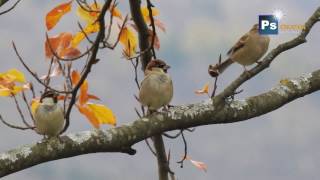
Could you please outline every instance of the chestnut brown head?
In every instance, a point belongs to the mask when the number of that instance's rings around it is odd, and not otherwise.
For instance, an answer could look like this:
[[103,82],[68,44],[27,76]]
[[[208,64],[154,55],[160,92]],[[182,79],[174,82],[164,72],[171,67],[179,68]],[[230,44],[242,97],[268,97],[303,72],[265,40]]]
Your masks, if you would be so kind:
[[157,59],[154,60],[151,60],[148,64],[146,68],[148,70],[152,70],[152,68],[158,68],[163,69],[164,72],[168,72],[166,71],[171,67],[164,62],[164,61]]

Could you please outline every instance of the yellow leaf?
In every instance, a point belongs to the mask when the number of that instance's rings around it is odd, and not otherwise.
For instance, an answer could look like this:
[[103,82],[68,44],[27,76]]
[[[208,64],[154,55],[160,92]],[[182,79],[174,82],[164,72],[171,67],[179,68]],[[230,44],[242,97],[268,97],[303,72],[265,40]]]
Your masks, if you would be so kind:
[[122,15],[120,11],[116,6],[112,6],[111,8],[110,6],[110,10],[112,14],[112,16],[117,17],[122,20]]
[[[142,15],[143,16],[145,21],[149,23],[150,21],[149,11],[147,7],[145,6],[143,7],[141,7],[141,11]],[[158,16],[159,14],[159,10],[153,7],[152,9],[151,7],[152,12],[152,16]]]
[[26,82],[24,74],[20,71],[16,69],[9,69],[11,70],[6,71],[8,72],[0,73],[0,78],[2,78],[6,80],[7,81],[11,82],[16,81],[14,82],[19,82],[23,83]]
[[88,106],[94,114],[100,124],[105,124],[116,125],[116,118],[113,113],[112,110],[105,106],[101,104],[95,104],[87,103]]
[[137,43],[138,40],[136,34],[128,27],[124,27],[121,32],[119,41],[124,47],[124,52],[127,57],[130,57],[134,55],[136,51]]
[[196,94],[208,94],[209,88],[209,83],[206,83],[202,89],[198,90],[195,91]]
[[101,10],[101,6],[98,2],[97,4],[93,3],[90,7],[90,10],[88,7],[84,7],[88,9],[85,9],[80,6],[78,6],[77,10],[77,14],[78,16],[89,24],[93,24],[97,19],[98,15],[99,17],[99,12],[97,12]]
[[81,106],[77,105],[77,107],[80,113],[81,113],[87,117],[87,118],[90,122],[95,128],[99,128],[100,126],[100,124],[97,118],[92,110],[87,106]]
[[69,2],[61,4],[57,6],[49,12],[46,16],[46,26],[48,30],[50,30],[55,26],[62,16],[69,12],[71,9],[71,7],[72,1],[69,1]]
[[89,35],[93,33],[98,32],[100,28],[99,23],[95,23],[93,24],[91,23],[87,25],[83,30],[83,32],[81,31],[76,33],[73,38],[71,44],[71,46],[75,48],[76,47],[77,47],[80,42],[85,38],[85,35]]
[[33,115],[34,115],[34,114],[36,110],[40,104],[40,100],[38,98],[34,98],[33,100],[32,98],[31,107],[31,111]]
[[5,97],[15,95],[23,90],[23,87],[19,86],[15,86],[11,89],[5,87],[1,85],[0,86],[0,96],[4,96]]

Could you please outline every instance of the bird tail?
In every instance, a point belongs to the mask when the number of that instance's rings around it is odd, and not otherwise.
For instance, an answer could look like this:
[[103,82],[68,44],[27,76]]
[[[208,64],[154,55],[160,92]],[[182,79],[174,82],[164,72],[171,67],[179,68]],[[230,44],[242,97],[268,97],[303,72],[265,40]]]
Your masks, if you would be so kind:
[[209,74],[213,77],[216,77],[223,73],[231,64],[233,64],[234,61],[230,58],[229,58],[221,63],[219,63],[215,65],[209,65],[209,69],[208,70]]

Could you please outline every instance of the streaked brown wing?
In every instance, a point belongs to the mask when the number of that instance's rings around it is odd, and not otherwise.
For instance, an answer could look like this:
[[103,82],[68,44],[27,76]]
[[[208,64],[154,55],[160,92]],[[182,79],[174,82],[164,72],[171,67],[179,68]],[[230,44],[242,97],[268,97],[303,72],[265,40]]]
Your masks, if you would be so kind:
[[248,37],[248,33],[247,33],[241,37],[238,41],[227,53],[227,55],[231,55],[230,54],[235,52],[244,46],[246,41],[247,41],[249,36]]

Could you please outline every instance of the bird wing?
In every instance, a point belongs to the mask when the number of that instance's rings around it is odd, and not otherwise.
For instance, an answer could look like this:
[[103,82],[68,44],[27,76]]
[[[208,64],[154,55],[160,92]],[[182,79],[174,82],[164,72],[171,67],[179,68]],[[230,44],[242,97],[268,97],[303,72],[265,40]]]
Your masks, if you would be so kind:
[[230,54],[235,52],[237,51],[245,45],[249,37],[248,33],[247,33],[241,37],[237,42],[227,53],[227,55],[231,55]]

